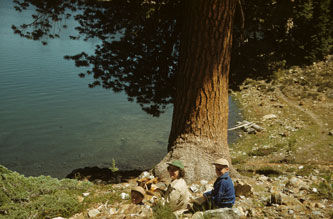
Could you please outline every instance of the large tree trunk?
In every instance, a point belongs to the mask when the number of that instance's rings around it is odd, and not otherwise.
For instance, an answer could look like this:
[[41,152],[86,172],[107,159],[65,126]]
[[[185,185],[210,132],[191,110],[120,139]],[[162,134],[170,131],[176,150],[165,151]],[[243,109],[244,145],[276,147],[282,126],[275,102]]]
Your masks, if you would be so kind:
[[215,172],[211,163],[216,158],[224,157],[230,161],[229,149],[227,144],[228,100],[228,80],[231,50],[232,40],[232,32],[233,20],[236,4],[236,0],[189,0],[185,6],[180,52],[180,66],[177,78],[177,92],[175,101],[171,131],[169,139],[168,153],[164,159],[154,168],[155,174],[161,177],[167,177],[166,166],[166,162],[173,159],[178,159],[183,161],[185,165],[186,177],[188,183],[203,179],[209,179],[215,176]]

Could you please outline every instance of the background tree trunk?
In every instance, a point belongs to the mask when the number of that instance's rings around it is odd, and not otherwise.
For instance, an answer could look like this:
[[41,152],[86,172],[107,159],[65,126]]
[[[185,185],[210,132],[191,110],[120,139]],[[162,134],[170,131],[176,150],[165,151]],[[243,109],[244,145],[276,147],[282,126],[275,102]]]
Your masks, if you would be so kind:
[[154,168],[155,174],[161,177],[167,177],[166,166],[166,162],[173,159],[179,159],[183,161],[186,167],[186,178],[188,183],[196,181],[200,179],[209,179],[215,176],[215,171],[210,163],[217,158],[224,157],[230,161],[229,149],[227,144],[228,110],[228,80],[232,41],[232,32],[233,20],[236,4],[236,0],[199,0],[193,1],[189,0],[184,6],[185,10],[184,14],[182,34],[180,49],[179,71],[177,74],[177,85],[172,124],[169,140],[168,153],[166,157]]

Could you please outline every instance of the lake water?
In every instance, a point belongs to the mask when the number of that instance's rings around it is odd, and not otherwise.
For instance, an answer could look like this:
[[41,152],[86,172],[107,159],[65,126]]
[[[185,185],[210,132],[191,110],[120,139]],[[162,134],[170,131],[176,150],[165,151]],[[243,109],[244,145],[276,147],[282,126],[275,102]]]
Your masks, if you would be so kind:
[[[155,118],[142,111],[138,104],[128,102],[125,94],[121,93],[115,94],[111,91],[100,88],[89,89],[88,84],[92,79],[82,79],[77,76],[82,70],[75,67],[73,62],[64,60],[62,56],[76,54],[82,51],[93,53],[94,47],[98,41],[73,41],[65,37],[49,41],[48,46],[44,46],[39,42],[28,40],[12,33],[11,25],[18,25],[26,22],[30,19],[32,11],[28,10],[20,14],[14,10],[10,0],[0,0],[0,7],[0,164],[27,176],[48,175],[60,178],[64,177],[75,169],[91,166],[108,167],[112,166],[112,159],[116,160],[116,166],[122,169],[143,169],[150,168],[161,160],[167,152],[167,144],[172,118],[172,105],[159,118]],[[230,111],[229,126],[233,126],[239,118],[239,112],[234,103],[230,99]],[[235,140],[237,134],[229,132],[229,142]],[[68,26],[75,25],[74,21],[67,21]]]

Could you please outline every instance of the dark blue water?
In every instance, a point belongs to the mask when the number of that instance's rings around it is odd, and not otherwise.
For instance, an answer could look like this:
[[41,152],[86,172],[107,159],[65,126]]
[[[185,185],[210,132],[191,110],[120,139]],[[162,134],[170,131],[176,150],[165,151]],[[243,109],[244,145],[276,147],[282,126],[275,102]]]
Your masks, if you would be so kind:
[[[10,26],[25,23],[30,19],[32,11],[21,13],[15,11],[10,0],[0,0],[0,164],[26,175],[49,175],[62,178],[75,169],[90,166],[108,167],[112,165],[112,159],[115,159],[117,166],[123,169],[143,169],[150,168],[160,160],[167,153],[167,142],[171,124],[172,106],[167,109],[166,113],[158,118],[154,118],[142,111],[138,104],[128,102],[125,93],[115,94],[108,90],[97,88],[91,89],[87,87],[92,78],[82,79],[77,76],[82,70],[75,67],[73,62],[64,60],[62,56],[76,54],[82,51],[92,54],[98,41],[76,41],[70,40],[66,37],[49,41],[48,46],[44,46],[39,42],[28,40],[13,34]],[[234,103],[230,101],[230,126],[234,125],[238,116],[238,111]],[[72,28],[68,28],[67,32],[62,31],[61,35],[65,36],[69,34]],[[75,21],[69,20],[66,25],[71,26],[75,25]],[[229,133],[231,142],[235,137],[234,133]]]

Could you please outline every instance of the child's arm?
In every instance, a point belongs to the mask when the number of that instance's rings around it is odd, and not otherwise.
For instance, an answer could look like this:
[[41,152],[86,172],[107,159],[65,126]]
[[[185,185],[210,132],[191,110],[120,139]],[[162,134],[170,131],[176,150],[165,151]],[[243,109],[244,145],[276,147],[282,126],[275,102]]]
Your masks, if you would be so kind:
[[203,193],[203,196],[206,197],[212,196],[213,190]]
[[215,195],[214,194],[215,199],[215,203],[222,203],[224,192],[223,183],[222,185],[222,180],[221,180],[218,185],[217,188]]

